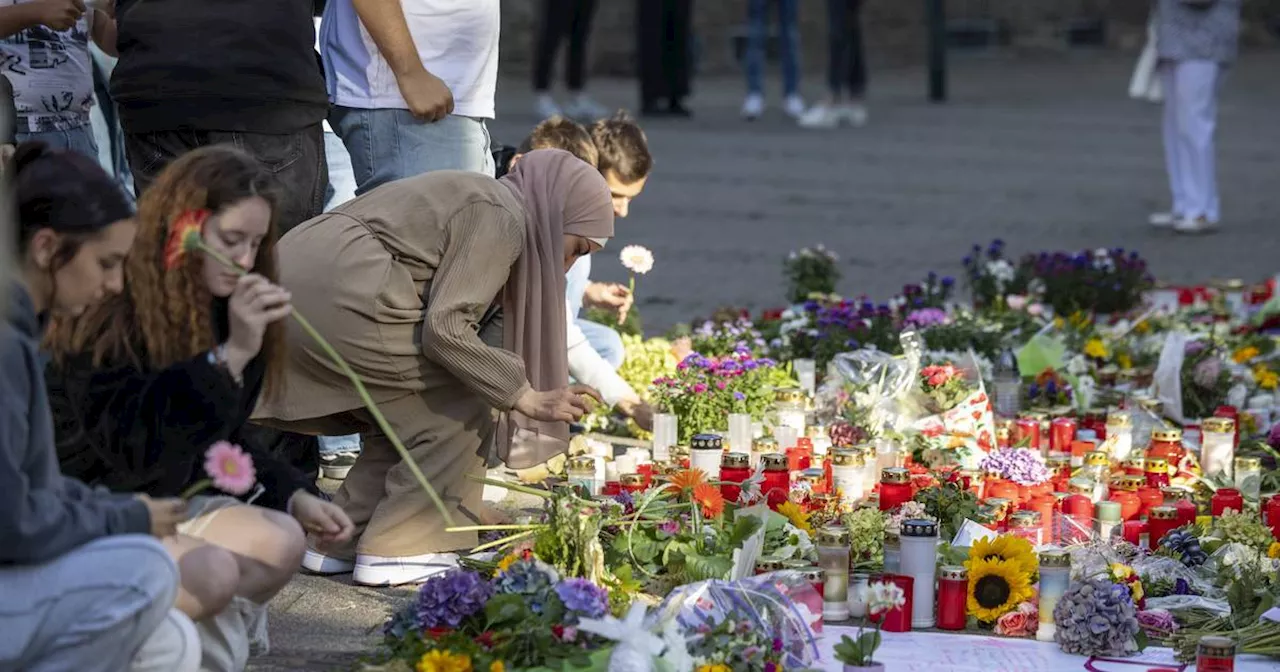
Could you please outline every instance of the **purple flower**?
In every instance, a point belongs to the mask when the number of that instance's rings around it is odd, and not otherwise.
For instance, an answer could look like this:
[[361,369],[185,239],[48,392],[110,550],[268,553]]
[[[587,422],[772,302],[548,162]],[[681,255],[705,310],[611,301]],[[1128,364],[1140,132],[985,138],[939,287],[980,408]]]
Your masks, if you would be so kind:
[[[733,398],[738,401],[741,401],[745,400],[746,396],[745,394],[739,391],[735,391],[733,394]],[[1277,426],[1280,427],[1280,425]]]
[[904,321],[904,325],[918,329],[922,329],[947,323],[948,317],[946,312],[937,308],[925,308],[914,310],[908,314]]
[[666,520],[659,525],[659,531],[665,534],[672,536],[678,534],[680,529],[678,521],[674,520]]
[[1172,614],[1166,610],[1154,609],[1153,610],[1141,611],[1137,613],[1137,619],[1140,626],[1147,634],[1160,639],[1166,639],[1178,629],[1178,625]]
[[704,393],[708,390],[708,386],[704,383],[698,383],[693,386],[693,391],[700,394]]
[[606,590],[587,579],[577,578],[571,578],[561,582],[555,589],[557,595],[571,614],[577,617],[596,618],[602,617],[608,611],[608,595]]
[[494,591],[493,586],[474,572],[461,569],[453,569],[429,579],[420,589],[417,602],[417,621],[422,628],[458,628],[463,620],[482,610]]
[[1050,473],[1038,453],[1030,450],[1017,448],[995,450],[981,460],[980,467],[983,471],[999,473],[1005,478],[1021,485],[1028,486],[1041,484],[1050,479]]
[[1211,356],[1199,362],[1195,367],[1193,374],[1193,379],[1196,384],[1203,388],[1211,388],[1215,385],[1222,370],[1222,362],[1216,357]]

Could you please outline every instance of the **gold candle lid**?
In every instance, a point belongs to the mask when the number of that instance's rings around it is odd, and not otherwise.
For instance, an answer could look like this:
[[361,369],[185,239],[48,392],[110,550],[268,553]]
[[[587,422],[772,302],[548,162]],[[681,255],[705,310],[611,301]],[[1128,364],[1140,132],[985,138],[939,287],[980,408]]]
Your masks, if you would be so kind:
[[594,458],[590,456],[578,456],[570,459],[567,468],[570,471],[590,471],[594,472],[596,467]]
[[1091,480],[1075,478],[1068,481],[1068,491],[1072,494],[1092,494],[1094,488],[1094,484]]
[[1148,473],[1167,473],[1168,469],[1168,461],[1163,458],[1146,458],[1144,462],[1145,466],[1145,471]]
[[1038,554],[1039,566],[1044,567],[1061,568],[1070,567],[1071,563],[1071,555],[1062,549],[1055,548],[1042,551]]
[[1236,651],[1236,643],[1228,637],[1220,636],[1205,636],[1200,638],[1197,645],[1197,653],[1212,658],[1234,658]]
[[765,471],[788,471],[788,461],[786,455],[781,453],[767,453],[760,456],[760,460]]
[[673,458],[684,459],[688,459],[691,454],[691,450],[689,446],[684,446],[678,445],[670,447],[670,452]]
[[1050,470],[1057,470],[1070,467],[1070,457],[1063,455],[1056,455],[1046,458],[1045,463]]
[[773,453],[778,452],[778,445],[776,440],[770,437],[764,437],[755,440],[752,445],[752,450],[757,453]]
[[1257,457],[1237,457],[1234,461],[1234,467],[1238,470],[1247,470],[1249,471],[1261,469],[1261,460]]
[[1136,475],[1126,475],[1113,480],[1116,489],[1129,492],[1135,492],[1143,486],[1146,482],[1145,477]]
[[799,388],[780,388],[775,391],[775,402],[784,403],[803,404],[805,401],[805,393]]
[[1147,516],[1153,519],[1160,520],[1175,520],[1178,516],[1178,511],[1174,506],[1166,505],[1161,505],[1150,508]]
[[747,468],[749,465],[749,454],[734,452],[730,452],[723,455],[721,461],[722,468]]
[[1042,412],[1029,411],[1018,414],[1019,419],[1028,420],[1033,420],[1038,422],[1042,422],[1050,417],[1047,414]]
[[817,532],[816,543],[820,546],[841,546],[848,547],[851,542],[851,537],[848,528],[841,526],[828,526],[820,528]]
[[643,486],[644,482],[644,477],[642,474],[634,473],[628,473],[626,474],[621,474],[619,478],[621,485],[634,487],[637,486]]
[[993,497],[985,499],[983,503],[996,509],[998,517],[1006,514],[1009,509],[1013,506],[1012,500],[1004,498],[998,498]]
[[851,450],[840,449],[834,452],[831,456],[831,462],[832,466],[849,467],[858,467],[863,466],[864,462],[861,453]]
[[1166,501],[1174,501],[1189,500],[1193,497],[1191,491],[1185,488],[1176,486],[1161,487],[1160,489]]
[[1152,441],[1163,442],[1180,442],[1182,439],[1182,430],[1174,428],[1156,429],[1151,434]]
[[1085,454],[1085,464],[1088,466],[1109,466],[1110,460],[1106,452],[1100,451],[1092,451]]
[[693,450],[706,450],[723,451],[723,439],[720,435],[705,433],[696,435],[692,438],[690,448]]
[[1010,517],[1010,527],[1026,528],[1037,527],[1041,526],[1041,515],[1038,511],[1028,510],[1014,512]]
[[1131,417],[1129,413],[1124,411],[1112,411],[1108,413],[1106,422],[1107,426],[1120,428],[1132,426]]
[[1140,471],[1145,471],[1145,458],[1141,457],[1133,457],[1123,461],[1122,464],[1123,468],[1128,469],[1136,469]]
[[1207,432],[1221,433],[1230,434],[1235,432],[1235,421],[1230,418],[1213,417],[1204,419],[1201,424],[1202,431]]
[[825,479],[825,475],[824,470],[820,469],[811,468],[801,471],[798,477],[798,479],[811,484],[819,483]]
[[892,484],[905,484],[910,482],[910,473],[907,469],[899,467],[884,467],[881,472],[881,483]]

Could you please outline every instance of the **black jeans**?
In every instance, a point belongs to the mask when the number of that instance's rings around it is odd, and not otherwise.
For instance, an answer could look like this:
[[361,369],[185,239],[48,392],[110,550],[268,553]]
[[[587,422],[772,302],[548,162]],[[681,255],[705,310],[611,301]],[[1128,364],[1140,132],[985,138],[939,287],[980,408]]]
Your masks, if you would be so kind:
[[846,89],[850,97],[859,98],[865,93],[867,82],[867,73],[860,15],[862,0],[828,0],[829,42],[828,84],[833,97],[838,98],[841,91]]
[[565,74],[567,88],[571,91],[580,91],[584,88],[589,35],[597,5],[596,0],[543,0],[540,29],[536,43],[533,72],[533,85],[536,92],[550,89],[552,68],[562,39],[567,35],[569,43],[565,59]]
[[139,196],[153,182],[161,170],[176,158],[193,149],[216,144],[231,144],[254,156],[275,174],[282,199],[277,219],[280,236],[297,225],[323,212],[328,180],[322,125],[318,123],[299,131],[288,134],[271,134],[184,129],[157,132],[125,134],[125,146]]
[[656,105],[658,100],[665,98],[672,104],[679,103],[690,91],[690,45],[692,0],[637,0],[638,53],[640,77],[641,101],[644,107]]

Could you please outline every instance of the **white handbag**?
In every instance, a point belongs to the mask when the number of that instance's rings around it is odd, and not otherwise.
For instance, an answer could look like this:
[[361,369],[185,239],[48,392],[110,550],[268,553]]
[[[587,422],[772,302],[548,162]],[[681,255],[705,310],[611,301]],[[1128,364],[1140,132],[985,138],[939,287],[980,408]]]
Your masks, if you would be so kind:
[[1158,70],[1159,62],[1158,53],[1156,47],[1157,36],[1154,17],[1148,22],[1148,36],[1133,73],[1129,88],[1129,94],[1131,98],[1156,103],[1163,101],[1163,94],[1161,81]]

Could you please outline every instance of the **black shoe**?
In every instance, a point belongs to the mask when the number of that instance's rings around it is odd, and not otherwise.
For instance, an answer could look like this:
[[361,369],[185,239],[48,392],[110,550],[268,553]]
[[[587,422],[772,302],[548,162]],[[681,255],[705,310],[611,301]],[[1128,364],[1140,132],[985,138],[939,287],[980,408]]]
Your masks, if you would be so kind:
[[692,111],[685,107],[681,101],[672,101],[669,106],[667,112],[669,116],[688,118],[692,117],[693,115]]

